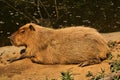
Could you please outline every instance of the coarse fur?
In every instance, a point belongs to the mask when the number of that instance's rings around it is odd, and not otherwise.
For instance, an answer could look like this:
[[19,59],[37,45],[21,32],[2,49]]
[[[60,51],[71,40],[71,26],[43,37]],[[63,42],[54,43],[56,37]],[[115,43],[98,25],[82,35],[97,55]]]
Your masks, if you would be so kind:
[[26,52],[20,57],[28,57],[34,62],[44,64],[80,64],[81,66],[98,63],[101,62],[101,59],[105,59],[106,57],[106,55],[109,49],[106,42],[102,36],[94,29],[93,28],[85,27],[82,26],[65,28],[57,29],[46,28],[35,24],[33,23],[28,23],[20,28],[19,30],[12,34],[10,38],[13,45],[18,46],[26,46]]

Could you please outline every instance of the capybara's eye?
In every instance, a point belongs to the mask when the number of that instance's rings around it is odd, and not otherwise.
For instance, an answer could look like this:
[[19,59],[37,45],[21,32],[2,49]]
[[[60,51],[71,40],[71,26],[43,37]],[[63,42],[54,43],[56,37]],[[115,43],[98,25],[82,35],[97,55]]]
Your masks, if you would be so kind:
[[25,30],[20,30],[20,32],[21,34],[25,33]]

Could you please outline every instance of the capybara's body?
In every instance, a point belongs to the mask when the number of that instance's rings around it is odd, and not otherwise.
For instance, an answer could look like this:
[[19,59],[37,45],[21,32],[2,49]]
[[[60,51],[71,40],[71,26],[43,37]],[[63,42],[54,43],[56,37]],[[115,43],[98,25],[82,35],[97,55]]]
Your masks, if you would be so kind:
[[49,64],[74,64],[79,63],[77,64],[83,65],[99,63],[101,59],[105,59],[107,54],[108,48],[106,41],[104,39],[95,29],[86,27],[78,26],[80,27],[73,27],[58,29],[53,29],[42,27],[33,23],[29,23],[23,26],[10,37],[13,44],[17,46],[25,46],[27,47],[26,51],[27,52],[20,57],[28,57],[33,61],[38,63]]

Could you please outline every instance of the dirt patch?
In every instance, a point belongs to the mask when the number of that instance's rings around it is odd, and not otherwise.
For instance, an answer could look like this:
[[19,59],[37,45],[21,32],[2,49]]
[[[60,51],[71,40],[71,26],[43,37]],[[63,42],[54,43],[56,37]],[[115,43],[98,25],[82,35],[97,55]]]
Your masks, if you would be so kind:
[[6,76],[10,78],[17,74],[19,74],[20,75],[22,71],[29,69],[33,66],[31,65],[30,67],[30,61],[26,59],[24,60],[20,60],[7,65],[0,65],[0,76]]
[[14,80],[19,80],[17,79],[22,80],[46,80],[47,77],[49,80],[54,79],[61,80],[61,72],[65,72],[70,71],[72,75],[74,78],[74,80],[85,80],[90,79],[86,77],[87,72],[90,71],[94,74],[99,73],[97,72],[101,72],[101,69],[104,69],[106,72],[106,74],[110,73],[109,66],[110,65],[106,62],[102,62],[104,63],[88,66],[84,67],[80,67],[77,65],[46,65],[36,64],[35,62],[35,64],[28,60],[20,60],[22,61],[18,61],[14,63],[12,63],[9,65],[0,67],[0,75],[4,75],[8,77],[9,79]]
[[107,41],[120,41],[120,32],[115,32],[111,33],[102,33],[102,34]]

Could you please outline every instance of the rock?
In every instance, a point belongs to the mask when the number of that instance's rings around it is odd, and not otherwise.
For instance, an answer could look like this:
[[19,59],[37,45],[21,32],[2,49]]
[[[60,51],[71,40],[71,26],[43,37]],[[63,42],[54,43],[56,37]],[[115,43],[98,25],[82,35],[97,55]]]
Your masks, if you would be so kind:
[[10,46],[6,46],[4,47],[0,47],[0,63],[6,64],[10,62],[12,62],[20,58],[21,54],[25,52],[25,47],[20,47]]

